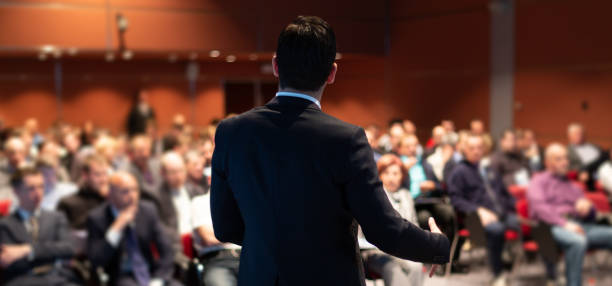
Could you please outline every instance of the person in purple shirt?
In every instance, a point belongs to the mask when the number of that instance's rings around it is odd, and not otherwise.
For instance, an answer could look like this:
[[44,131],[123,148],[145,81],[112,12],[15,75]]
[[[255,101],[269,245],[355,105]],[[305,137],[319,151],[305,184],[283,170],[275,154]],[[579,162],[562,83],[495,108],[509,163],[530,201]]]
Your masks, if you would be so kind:
[[457,211],[464,214],[476,213],[480,219],[486,234],[488,255],[494,278],[493,285],[506,285],[506,277],[503,273],[502,253],[505,239],[504,234],[507,229],[519,230],[519,222],[516,214],[513,197],[508,192],[502,181],[502,177],[491,168],[485,168],[481,166],[480,162],[484,155],[484,141],[481,135],[471,134],[467,137],[463,150],[463,160],[454,167],[448,180],[448,191],[452,204]]
[[592,221],[595,216],[595,210],[592,203],[584,196],[583,191],[572,183],[566,176],[569,169],[569,162],[567,149],[562,144],[554,143],[547,147],[545,154],[545,160],[546,170],[534,176],[531,181],[527,193],[527,197],[530,208],[529,213],[530,218],[550,224],[553,238],[564,250],[567,286],[582,285],[582,268],[584,256],[588,248],[607,248],[612,250],[612,227],[597,225]]

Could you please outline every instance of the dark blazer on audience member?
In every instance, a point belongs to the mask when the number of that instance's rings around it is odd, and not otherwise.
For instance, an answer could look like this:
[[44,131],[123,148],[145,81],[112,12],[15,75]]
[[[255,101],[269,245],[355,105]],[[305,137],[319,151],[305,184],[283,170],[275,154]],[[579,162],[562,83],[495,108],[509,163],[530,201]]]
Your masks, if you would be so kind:
[[392,207],[379,179],[372,152],[363,129],[343,122],[322,112],[317,105],[305,99],[286,97],[276,97],[266,105],[221,122],[216,133],[216,145],[212,166],[211,211],[216,237],[222,241],[242,244],[242,250],[239,275],[239,285],[365,285],[363,266],[357,242],[357,222],[361,225],[366,238],[380,249],[395,256],[422,262],[446,263],[449,255],[449,241],[445,236],[425,231],[403,219]]
[[[454,168],[448,181],[448,192],[452,203],[456,210],[465,214],[475,212],[480,207],[484,207],[494,211],[496,210],[495,203],[491,197],[487,192],[485,182],[480,172],[480,167],[465,160],[463,160]],[[487,168],[485,172],[487,176],[490,187],[499,206],[500,210],[496,212],[500,215],[505,215],[515,212],[515,199],[510,195],[505,186],[500,175],[490,168]]]
[[87,218],[91,210],[99,206],[105,202],[105,198],[100,195],[97,191],[89,187],[82,187],[77,193],[64,198],[60,201],[57,207],[58,211],[63,212],[68,220],[72,229],[77,230],[85,230]]
[[[0,245],[19,244],[31,244],[34,252],[34,257],[31,262],[27,258],[23,258],[15,262],[7,268],[2,270],[2,285],[6,285],[14,279],[19,279],[19,284],[25,284],[40,281],[40,277],[36,277],[30,272],[34,269],[43,266],[53,266],[56,261],[62,259],[70,259],[74,254],[74,250],[68,223],[64,215],[58,212],[41,210],[38,220],[39,228],[37,241],[33,241],[31,235],[27,230],[21,216],[16,211],[0,220]],[[60,278],[56,275],[53,277],[49,277],[49,285],[59,282],[51,280]]]
[[[162,226],[154,206],[147,202],[140,202],[138,211],[135,217],[133,225],[136,233],[143,257],[147,260],[152,278],[159,278],[169,282],[173,273],[173,264],[174,254],[170,243],[167,236],[162,229]],[[88,256],[94,270],[101,266],[104,269],[105,273],[109,275],[110,285],[114,285],[119,274],[121,258],[125,251],[125,236],[124,234],[117,248],[112,247],[107,241],[105,237],[107,231],[114,221],[115,217],[109,204],[106,203],[91,211],[87,221],[88,237],[87,245]],[[159,259],[154,259],[151,249],[153,245],[159,254]]]

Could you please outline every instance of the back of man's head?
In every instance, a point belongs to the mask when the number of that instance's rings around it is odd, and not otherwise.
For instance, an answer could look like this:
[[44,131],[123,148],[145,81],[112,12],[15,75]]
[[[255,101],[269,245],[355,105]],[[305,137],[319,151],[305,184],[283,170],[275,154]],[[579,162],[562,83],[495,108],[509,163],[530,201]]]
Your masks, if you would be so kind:
[[336,44],[335,35],[329,24],[319,17],[313,16],[299,16],[282,31],[278,39],[278,44],[276,54],[280,85],[281,89],[291,88],[296,90],[307,91],[318,91],[326,81],[331,71],[336,55]]

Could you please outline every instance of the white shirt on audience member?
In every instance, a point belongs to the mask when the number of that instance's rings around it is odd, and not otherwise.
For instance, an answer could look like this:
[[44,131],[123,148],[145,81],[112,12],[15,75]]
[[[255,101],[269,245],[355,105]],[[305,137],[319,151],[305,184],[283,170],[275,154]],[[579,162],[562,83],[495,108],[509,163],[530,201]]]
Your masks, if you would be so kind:
[[[211,214],[210,201],[210,192],[206,194],[198,196],[193,198],[191,202],[192,205],[193,229],[203,226],[213,230],[213,226]],[[194,235],[194,241],[199,254],[201,255],[212,252],[222,250],[229,249],[233,249],[238,250],[242,248],[237,245],[229,243],[221,243],[221,244],[204,247],[202,247],[202,242],[199,237],[200,236]]]

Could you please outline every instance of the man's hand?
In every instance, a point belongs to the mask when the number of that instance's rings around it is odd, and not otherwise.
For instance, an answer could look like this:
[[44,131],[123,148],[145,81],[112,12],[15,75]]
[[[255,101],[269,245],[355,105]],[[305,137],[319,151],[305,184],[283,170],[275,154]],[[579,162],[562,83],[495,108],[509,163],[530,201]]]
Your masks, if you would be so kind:
[[435,189],[435,183],[433,181],[427,180],[429,181],[425,181],[420,184],[421,191],[426,192],[431,191]]
[[23,244],[19,245],[3,245],[0,250],[0,267],[4,268],[8,267],[16,261],[23,258],[27,256],[31,253],[32,249],[29,244]]
[[593,206],[591,201],[586,198],[581,198],[576,201],[575,205],[575,209],[576,211],[580,217],[584,217],[588,216]]
[[584,235],[584,230],[580,225],[576,223],[571,221],[567,221],[563,227],[567,230],[574,233],[582,235]]
[[[433,233],[442,234],[441,230],[437,226],[433,217],[430,217],[428,221],[431,233]],[[429,272],[429,277],[432,277],[434,274],[436,270],[439,265],[435,264],[433,264]]]
[[488,209],[483,207],[479,207],[477,210],[477,213],[480,219],[483,226],[486,226],[492,223],[498,222],[498,218],[496,214]]
[[129,206],[120,211],[118,215],[115,220],[111,226],[111,228],[119,232],[123,231],[124,228],[134,220],[136,213],[138,209],[138,205],[137,204],[133,204]]

